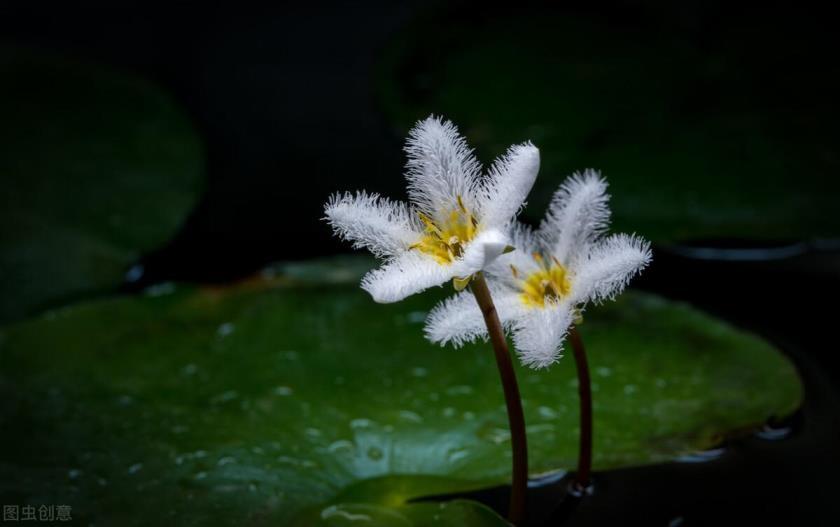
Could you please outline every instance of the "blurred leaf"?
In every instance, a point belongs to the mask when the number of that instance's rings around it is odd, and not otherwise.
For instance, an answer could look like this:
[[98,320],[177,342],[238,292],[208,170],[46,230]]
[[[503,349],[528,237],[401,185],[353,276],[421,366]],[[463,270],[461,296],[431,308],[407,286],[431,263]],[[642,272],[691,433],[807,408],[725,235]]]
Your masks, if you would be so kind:
[[[840,215],[834,214],[836,197],[840,192],[840,161],[833,146],[838,133],[836,119],[827,118],[828,108],[836,108],[836,87],[797,82],[797,76],[780,68],[781,59],[785,67],[819,71],[825,66],[795,39],[778,39],[777,28],[745,38],[739,31],[731,43],[724,32],[714,43],[693,40],[694,33],[664,30],[650,19],[642,30],[637,19],[625,23],[560,7],[539,12],[484,9],[479,21],[465,14],[429,15],[393,43],[380,68],[380,99],[402,135],[416,120],[435,112],[455,121],[486,164],[514,143],[531,140],[541,149],[542,167],[525,214],[531,221],[541,218],[552,193],[566,176],[589,167],[601,170],[610,182],[616,230],[640,232],[657,243],[715,238],[777,240],[840,237]],[[428,39],[428,27],[435,27],[435,39]]]
[[115,289],[139,254],[158,247],[171,238],[197,200],[203,161],[199,142],[185,115],[165,93],[145,80],[88,63],[39,52],[0,47],[0,179],[3,189],[0,199],[0,320],[19,317],[84,293]]
[[[102,524],[139,525],[177,523],[181,525],[338,525],[350,515],[395,519],[391,525],[428,525],[436,513],[452,525],[463,515],[465,525],[493,525],[498,519],[476,505],[408,504],[413,498],[506,483],[511,469],[507,421],[493,354],[486,343],[457,350],[429,345],[422,337],[422,322],[437,293],[379,306],[354,285],[291,285],[285,276],[254,279],[235,287],[194,289],[160,285],[141,297],[102,300],[46,313],[39,318],[9,326],[0,335],[0,422],[4,431],[0,453],[0,498],[5,503],[69,503],[78,521]],[[760,425],[769,417],[787,415],[799,405],[803,392],[793,366],[768,343],[686,306],[649,295],[629,293],[618,302],[591,309],[581,330],[590,354],[595,402],[595,467],[600,469],[661,462],[714,445],[723,435]],[[528,426],[532,475],[574,466],[577,450],[577,401],[574,363],[567,357],[546,373],[518,368]]]

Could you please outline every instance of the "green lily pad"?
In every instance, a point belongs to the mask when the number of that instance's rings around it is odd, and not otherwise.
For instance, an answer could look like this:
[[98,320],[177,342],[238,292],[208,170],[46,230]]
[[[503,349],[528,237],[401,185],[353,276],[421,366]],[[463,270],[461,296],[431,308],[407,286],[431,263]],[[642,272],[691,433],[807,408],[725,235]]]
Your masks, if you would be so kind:
[[[778,70],[779,55],[810,56],[795,39],[784,41],[784,51],[769,48],[779,42],[775,31],[754,37],[700,47],[682,32],[620,27],[612,20],[557,10],[516,14],[486,9],[479,24],[449,23],[446,14],[425,17],[393,44],[380,66],[380,98],[385,110],[402,131],[429,113],[442,114],[458,123],[483,160],[490,160],[514,143],[531,140],[542,150],[542,167],[525,215],[538,221],[556,187],[567,175],[590,167],[600,169],[610,181],[616,229],[641,232],[660,243],[715,238],[777,240],[840,236],[840,215],[835,214],[835,198],[840,192],[840,159],[834,153],[835,123],[825,119],[825,108],[834,104],[836,88],[812,89],[813,85],[776,75],[768,82],[769,72]],[[434,27],[435,39],[428,39],[429,27]],[[785,93],[785,104],[779,104],[778,93]]]
[[[142,297],[105,299],[45,313],[42,317],[12,325],[0,332],[0,426],[0,496],[4,503],[68,503],[78,519],[99,524],[168,524],[177,518],[180,525],[337,525],[362,515],[390,525],[427,525],[430,514],[454,525],[462,515],[466,525],[495,525],[501,520],[476,504],[461,504],[439,511],[436,504],[410,502],[413,498],[506,483],[510,472],[509,433],[492,351],[484,343],[459,350],[432,346],[422,338],[422,320],[438,294],[416,296],[398,304],[379,306],[353,284],[322,285],[299,277],[265,276],[228,288],[155,287]],[[590,353],[595,401],[595,468],[600,469],[661,462],[714,445],[722,436],[792,412],[801,402],[802,388],[792,363],[766,342],[689,307],[646,294],[629,293],[618,302],[592,309],[581,331]],[[547,373],[518,368],[528,426],[532,475],[574,466],[577,451],[577,401],[574,365],[567,357]]]
[[0,198],[0,321],[14,318],[86,293],[112,290],[121,283],[131,264],[144,252],[161,246],[172,237],[194,205],[200,189],[203,157],[199,141],[184,113],[169,96],[154,85],[131,74],[51,54],[0,47],[0,179],[4,190]]

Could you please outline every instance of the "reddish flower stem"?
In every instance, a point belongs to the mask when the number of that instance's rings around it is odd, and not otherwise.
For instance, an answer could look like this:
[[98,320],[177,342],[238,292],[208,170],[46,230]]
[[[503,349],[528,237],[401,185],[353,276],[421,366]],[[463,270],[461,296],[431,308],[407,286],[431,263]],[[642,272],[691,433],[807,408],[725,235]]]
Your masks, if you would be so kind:
[[515,525],[521,525],[525,517],[525,503],[528,475],[527,444],[524,417],[519,390],[503,329],[485,279],[481,273],[477,273],[471,283],[471,289],[483,314],[495,355],[504,393],[511,436],[512,458],[512,481],[508,519]]
[[589,487],[591,475],[592,443],[592,405],[590,375],[585,351],[582,340],[576,326],[571,326],[569,333],[569,338],[573,352],[577,370],[580,411],[580,428],[578,465],[574,483],[578,491],[583,492]]

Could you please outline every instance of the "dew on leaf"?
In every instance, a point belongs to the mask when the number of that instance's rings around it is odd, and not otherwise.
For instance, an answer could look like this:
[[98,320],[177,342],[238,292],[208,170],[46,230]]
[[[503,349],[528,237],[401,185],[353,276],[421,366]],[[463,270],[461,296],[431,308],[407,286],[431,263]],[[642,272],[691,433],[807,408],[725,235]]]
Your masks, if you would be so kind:
[[401,419],[408,422],[417,423],[421,423],[424,421],[423,417],[416,413],[412,411],[406,410],[402,410],[397,413]]
[[367,456],[371,459],[375,461],[382,459],[384,455],[382,450],[375,446],[371,446],[367,451]]
[[278,396],[289,396],[293,394],[293,390],[291,387],[287,386],[278,386],[274,388],[273,393]]
[[348,440],[336,440],[328,446],[328,450],[335,453],[340,452],[350,453],[354,451],[355,447],[354,443]]
[[220,325],[217,330],[217,334],[221,337],[225,337],[229,335],[233,332],[235,328],[233,324],[229,322],[227,322]]

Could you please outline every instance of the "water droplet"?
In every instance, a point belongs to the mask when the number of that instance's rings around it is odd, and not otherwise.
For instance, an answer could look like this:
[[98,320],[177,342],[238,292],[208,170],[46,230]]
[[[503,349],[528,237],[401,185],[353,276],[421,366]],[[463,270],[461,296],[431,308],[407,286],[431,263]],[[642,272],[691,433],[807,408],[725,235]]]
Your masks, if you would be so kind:
[[218,466],[224,466],[228,464],[236,463],[236,459],[234,457],[230,456],[227,456],[220,458],[217,463]]
[[353,429],[367,428],[371,427],[374,423],[370,419],[362,418],[353,419],[350,423],[350,427]]
[[168,295],[175,291],[175,285],[169,281],[164,283],[157,284],[149,287],[144,290],[144,295],[151,297],[158,297]]
[[545,406],[540,406],[538,409],[538,414],[542,419],[552,420],[557,418],[557,412],[553,409],[549,407]]
[[717,448],[697,452],[681,456],[676,459],[677,461],[685,463],[702,463],[711,461],[721,458],[726,451],[724,448]]
[[666,380],[661,378],[657,378],[655,381],[655,385],[659,388],[663,388],[667,385],[667,381]]
[[238,392],[234,390],[229,390],[213,397],[210,401],[213,404],[217,404],[229,402],[235,400],[238,396]]
[[428,371],[426,368],[420,367],[416,367],[411,370],[411,374],[415,377],[422,378],[422,377],[426,377],[428,375]]
[[225,322],[218,327],[217,332],[218,336],[225,337],[229,335],[233,332],[235,328],[233,324],[229,322]]
[[293,390],[291,387],[287,386],[277,386],[276,388],[275,386],[273,393],[278,396],[289,396],[293,394]]
[[371,517],[365,514],[357,514],[344,509],[342,505],[332,505],[321,510],[321,519],[325,520],[333,518],[341,518],[351,522],[362,521],[371,521]]
[[184,425],[176,425],[171,428],[172,433],[177,435],[180,434],[187,432],[190,428]]
[[451,407],[445,407],[442,411],[442,415],[445,417],[450,418],[454,417],[456,415],[456,411],[455,408]]
[[278,456],[275,460],[279,463],[298,467],[311,468],[317,467],[317,463],[307,459],[300,459],[288,456]]
[[766,423],[760,430],[755,433],[756,437],[766,440],[775,441],[784,439],[788,437],[792,434],[793,430],[791,427],[774,427]]
[[467,449],[453,449],[448,452],[447,457],[448,462],[452,463],[464,458],[468,456],[469,452]]
[[128,469],[128,473],[131,474],[135,474],[140,471],[143,467],[143,463],[138,463],[131,465]]
[[457,385],[449,388],[445,391],[449,395],[468,395],[473,393],[473,387],[466,385]]
[[281,357],[285,360],[294,361],[298,360],[299,356],[298,352],[289,350],[291,351],[285,351],[281,353]]
[[626,395],[631,395],[637,392],[637,386],[632,384],[629,384],[624,386],[623,390]]
[[125,281],[129,283],[133,283],[139,281],[142,277],[145,272],[145,267],[141,264],[135,264],[129,268],[124,277]]
[[310,427],[305,429],[305,435],[310,438],[316,438],[321,437],[322,433],[319,429]]
[[329,452],[338,453],[340,452],[345,453],[350,453],[354,451],[355,447],[354,443],[348,440],[337,440],[330,444],[328,448]]
[[608,377],[611,375],[612,371],[610,368],[606,367],[599,367],[595,369],[596,374],[602,377]]
[[198,369],[197,365],[193,363],[190,363],[185,366],[182,370],[183,375],[187,376],[191,376],[197,373]]
[[70,469],[68,472],[68,476],[69,478],[74,480],[80,477],[82,473],[83,472],[79,469]]
[[420,415],[414,412],[406,410],[402,410],[398,412],[400,419],[410,422],[417,423],[422,423],[424,420]]
[[501,444],[510,441],[510,434],[509,430],[500,428],[493,428],[480,434],[485,439],[495,444]]
[[470,411],[465,411],[462,416],[464,420],[470,421],[475,419],[475,413],[474,413]]
[[554,432],[555,428],[553,424],[547,423],[531,425],[526,426],[526,432],[530,434],[534,434],[546,432]]
[[123,395],[119,397],[117,401],[120,406],[127,406],[131,405],[134,401],[134,400],[131,396],[127,395]]
[[375,461],[382,459],[383,455],[383,451],[379,448],[375,446],[371,446],[367,451],[367,456],[371,459]]
[[202,472],[198,472],[195,476],[195,479],[200,480],[205,479],[207,476],[207,472],[201,471]]

